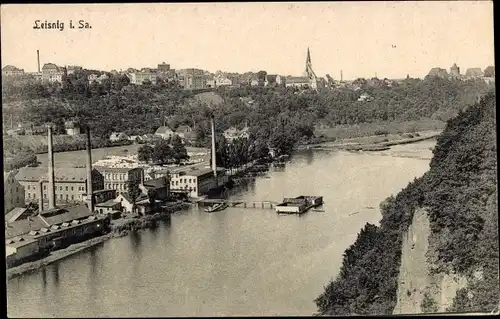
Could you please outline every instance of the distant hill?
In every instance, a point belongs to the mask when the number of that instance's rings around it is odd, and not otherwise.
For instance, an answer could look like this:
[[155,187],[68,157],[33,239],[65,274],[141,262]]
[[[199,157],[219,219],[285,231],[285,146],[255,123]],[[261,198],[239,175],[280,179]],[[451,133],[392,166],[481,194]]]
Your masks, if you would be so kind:
[[[324,315],[375,314],[392,314],[402,293],[408,302],[414,294],[433,287],[418,286],[404,292],[398,279],[401,271],[411,271],[405,268],[400,269],[403,244],[413,240],[406,235],[410,226],[416,233],[417,243],[428,240],[428,249],[425,253],[424,262],[417,265],[432,279],[454,276],[464,284],[455,291],[443,291],[438,282],[433,284],[435,295],[452,293],[450,305],[446,306],[447,311],[470,312],[489,312],[499,307],[499,271],[497,173],[495,95],[492,93],[448,122],[446,128],[438,139],[429,171],[411,183],[395,197],[391,197],[381,204],[382,218],[379,227],[369,224],[362,229],[353,245],[345,251],[343,263],[338,276],[325,287],[325,291],[316,299],[319,313]],[[445,307],[440,299],[425,294],[421,306],[421,312],[436,310]],[[415,225],[414,216],[417,212],[428,219],[430,236],[419,236],[419,229],[413,229]]]

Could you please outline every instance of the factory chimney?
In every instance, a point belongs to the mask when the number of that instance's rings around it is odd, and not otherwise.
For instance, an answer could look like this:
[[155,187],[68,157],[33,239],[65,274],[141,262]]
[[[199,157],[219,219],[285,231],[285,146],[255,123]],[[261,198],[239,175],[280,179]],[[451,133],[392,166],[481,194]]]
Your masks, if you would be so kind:
[[54,160],[53,147],[52,126],[48,124],[48,178],[49,182],[48,189],[48,194],[49,204],[48,209],[52,209],[56,207],[55,202],[55,184],[54,179],[55,181],[54,172]]
[[212,141],[212,152],[211,150],[212,156],[212,169],[214,173],[214,176],[217,177],[216,157],[215,135],[215,130],[214,117],[212,113],[211,118],[211,123]]
[[341,69],[340,74],[340,79],[341,77],[340,81],[342,82],[343,80],[343,72]]
[[39,203],[38,201],[39,208],[39,212],[40,214],[43,210],[43,181],[41,180],[40,179],[38,184],[39,188]]
[[87,140],[87,166],[86,164],[87,172],[87,197],[86,199],[89,210],[93,213],[94,211],[94,202],[92,186],[92,167],[91,146],[90,129],[87,125],[87,130],[86,134]]
[[38,69],[38,73],[40,73],[40,61],[39,50],[37,50],[37,61]]

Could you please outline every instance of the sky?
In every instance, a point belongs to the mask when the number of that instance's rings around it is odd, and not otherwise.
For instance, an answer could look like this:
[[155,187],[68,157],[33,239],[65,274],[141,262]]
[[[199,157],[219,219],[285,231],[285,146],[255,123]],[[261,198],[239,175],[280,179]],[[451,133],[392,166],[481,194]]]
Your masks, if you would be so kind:
[[[79,65],[89,69],[105,70],[150,67],[156,67],[158,63],[166,62],[176,69],[199,68],[211,71],[243,72],[265,70],[271,74],[302,76],[305,69],[306,51],[310,48],[313,68],[318,76],[329,74],[338,80],[342,69],[344,79],[354,79],[358,77],[403,78],[408,74],[412,77],[424,77],[433,66],[449,69],[454,62],[465,72],[466,68],[494,65],[493,8],[491,1],[422,2],[382,2],[246,3],[105,4],[55,5],[10,4],[1,6],[1,48],[2,66],[13,65],[28,71],[37,71],[36,49],[40,50],[41,65],[50,62],[60,65]],[[36,20],[54,22],[64,22],[64,29],[33,29]],[[78,20],[85,20],[92,28],[78,29]],[[75,28],[68,28],[71,19]]]

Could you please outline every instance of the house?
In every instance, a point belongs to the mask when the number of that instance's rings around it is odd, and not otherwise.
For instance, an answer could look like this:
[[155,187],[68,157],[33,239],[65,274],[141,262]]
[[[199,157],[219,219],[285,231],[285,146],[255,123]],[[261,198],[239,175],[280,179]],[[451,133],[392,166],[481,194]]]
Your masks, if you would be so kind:
[[110,141],[115,142],[115,141],[128,140],[129,138],[129,136],[124,133],[120,132],[113,132],[110,136]]
[[135,180],[139,185],[143,177],[143,168],[141,167],[132,168],[126,167],[105,167],[96,165],[95,168],[101,173],[104,178],[104,184],[102,189],[111,190],[115,190],[117,194],[119,194],[127,191],[127,185],[128,181]]
[[435,76],[439,77],[444,78],[448,77],[448,73],[447,73],[446,69],[438,68],[440,67],[434,67],[436,68],[432,68],[428,74],[428,76]]
[[170,128],[167,126],[161,126],[156,130],[155,135],[160,137],[164,139],[169,139],[173,137],[176,133]]
[[[133,207],[133,201],[129,193],[125,192],[120,194],[113,200],[117,203],[120,203],[122,212],[131,213],[132,213]],[[136,205],[138,204],[137,203],[145,200],[149,200],[150,199],[146,196],[142,192],[136,200]]]
[[90,74],[88,77],[89,84],[92,84],[92,82],[97,81],[98,77],[98,75],[96,74]]
[[175,130],[175,134],[176,134],[184,141],[194,142],[196,140],[197,136],[196,132],[189,126],[185,125],[181,125]]
[[78,122],[74,121],[66,121],[65,124],[66,135],[80,135],[81,133],[80,126]]
[[484,74],[481,68],[470,68],[466,70],[465,77],[468,78],[480,78],[484,76]]
[[114,212],[121,211],[122,206],[120,202],[116,202],[114,199],[110,199],[110,200],[100,203],[95,204],[95,211],[101,214],[113,214]]
[[80,70],[82,70],[82,67],[80,66],[68,66],[66,67],[67,71],[68,76],[69,75],[75,73],[75,71]]
[[366,93],[362,93],[358,99],[357,101],[372,101],[372,97],[368,94]]
[[264,85],[266,86],[273,85],[277,84],[277,79],[278,75],[276,74],[267,74],[266,76]]
[[109,218],[102,216],[96,216],[84,205],[80,205],[61,209],[54,209],[43,211],[36,216],[6,224],[5,230],[6,248],[6,260],[8,268],[46,253],[51,250],[58,249],[77,242],[105,233],[109,225]]
[[285,86],[288,87],[298,87],[300,88],[305,87],[309,87],[311,83],[310,84],[310,79],[307,77],[287,77],[286,80]]
[[[116,198],[116,190],[112,189],[101,189],[103,190],[99,190],[93,191],[93,198],[94,204],[102,203],[108,201],[108,200]],[[86,193],[83,197],[86,202],[87,197]]]
[[152,179],[145,181],[140,185],[140,189],[141,189],[143,193],[149,197],[154,194],[154,200],[164,201],[168,200],[170,195],[170,183],[166,176],[158,178]]
[[276,75],[276,79],[275,80],[276,84],[281,86],[285,86],[286,82],[286,78],[282,76],[278,75]]
[[17,76],[24,75],[24,70],[11,65],[6,65],[2,70],[2,76]]
[[[177,192],[185,193],[190,197],[196,198],[201,196],[202,194],[206,194],[208,191],[217,187],[217,181],[214,176],[213,170],[209,167],[203,168],[193,166],[191,167],[174,169],[170,173],[170,188],[172,193]],[[217,168],[218,179],[222,181],[226,180],[225,171],[223,168]]]
[[143,85],[144,83],[149,81],[151,84],[156,85],[157,81],[157,74],[150,69],[148,68],[143,68],[140,72],[136,72],[128,73],[127,76],[129,79],[131,84],[139,85]]
[[66,73],[66,69],[63,67],[58,66],[52,63],[46,63],[42,68],[42,80],[44,81],[53,82],[57,82],[61,83],[62,82],[62,78]]
[[[55,196],[56,204],[63,204],[83,202],[85,193],[87,195],[87,169],[84,167],[75,168],[71,167],[57,167],[54,171],[54,177]],[[37,202],[42,194],[43,196],[43,203],[48,202],[48,176],[46,167],[22,167],[17,174],[16,178],[25,190],[25,201],[30,202]],[[92,169],[92,186],[93,190],[100,190],[104,189],[104,179],[102,174],[97,169]]]
[[4,172],[4,213],[8,213],[13,209],[17,207],[25,207],[25,191],[23,186],[19,182],[16,178],[14,172]]
[[223,132],[223,134],[227,141],[230,142],[238,138],[249,138],[249,129],[246,125],[242,130],[240,130],[234,127],[231,127]]

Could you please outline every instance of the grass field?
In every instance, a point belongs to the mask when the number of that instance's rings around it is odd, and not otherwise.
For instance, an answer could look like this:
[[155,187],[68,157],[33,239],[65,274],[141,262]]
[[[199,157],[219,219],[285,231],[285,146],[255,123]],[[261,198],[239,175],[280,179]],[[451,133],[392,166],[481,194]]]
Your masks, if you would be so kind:
[[[394,139],[401,139],[400,133],[410,133],[426,131],[439,131],[445,128],[446,123],[438,120],[421,120],[419,121],[393,122],[381,123],[367,123],[352,125],[339,125],[331,128],[319,129],[315,130],[315,134],[325,136],[325,138],[333,140],[334,139],[349,139],[376,135],[381,132],[386,132],[387,134],[383,137],[389,140]],[[371,143],[367,141],[365,142],[358,142],[361,143]]]

